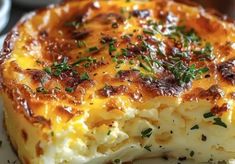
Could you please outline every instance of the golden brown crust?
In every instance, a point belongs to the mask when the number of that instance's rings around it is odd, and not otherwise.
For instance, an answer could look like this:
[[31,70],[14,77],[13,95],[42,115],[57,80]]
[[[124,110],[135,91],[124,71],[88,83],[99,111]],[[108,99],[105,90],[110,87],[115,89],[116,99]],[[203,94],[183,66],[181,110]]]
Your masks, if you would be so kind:
[[[72,106],[81,104],[92,96],[87,94],[92,88],[96,88],[95,93],[102,98],[119,95],[124,95],[137,102],[142,102],[152,97],[161,96],[168,96],[181,97],[186,101],[195,98],[216,100],[227,96],[222,94],[223,87],[219,86],[221,92],[216,92],[212,86],[217,86],[219,82],[229,81],[230,85],[234,85],[233,65],[229,62],[234,50],[226,47],[229,42],[234,42],[234,26],[209,15],[203,9],[193,8],[189,19],[184,12],[176,9],[174,2],[155,0],[153,4],[157,3],[163,7],[147,9],[143,4],[139,10],[132,10],[127,12],[131,18],[120,12],[120,8],[114,5],[107,5],[91,2],[82,4],[79,11],[75,11],[76,1],[64,2],[60,5],[40,10],[32,14],[18,24],[6,38],[0,59],[1,67],[1,84],[5,93],[6,91],[16,104],[24,109],[23,113],[33,123],[51,127],[51,120],[42,115],[38,115],[35,109],[42,105],[41,101],[52,100],[63,100]],[[22,68],[18,61],[9,63],[14,66],[14,72],[23,74],[31,79],[30,86],[7,78],[3,73],[10,58],[15,47],[29,54],[35,46],[40,46],[42,54],[35,61],[38,68]],[[59,16],[65,18],[59,22],[55,22],[38,29],[34,19],[38,19],[41,24],[46,12],[54,9],[62,12]],[[70,120],[76,112],[71,113],[65,110],[60,104],[53,113],[65,116],[65,121]],[[127,23],[139,28],[123,35],[123,30]],[[201,81],[208,83],[197,96],[193,91],[199,85]],[[25,45],[21,47],[14,44],[26,33]],[[31,36],[24,30],[28,28],[31,24],[36,35]],[[152,35],[155,24],[159,34],[161,39]],[[158,56],[151,60],[151,46]],[[221,42],[214,41],[211,35],[218,35]],[[157,22],[145,21],[149,18],[155,18]],[[107,7],[111,12],[103,12],[103,8]],[[181,10],[188,10],[187,6],[182,5]],[[224,35],[231,35],[231,38],[225,38]],[[128,67],[123,66],[121,62],[125,62]],[[182,62],[173,62],[179,58]],[[91,45],[85,45],[83,41],[87,42]],[[189,50],[184,42],[188,42]],[[167,35],[168,30],[174,30]],[[202,80],[195,80],[201,76]],[[69,9],[69,13],[63,9]],[[216,75],[219,79],[213,79]],[[226,52],[228,54],[217,54]],[[117,53],[122,53],[118,57]],[[102,83],[105,85],[97,85]]]

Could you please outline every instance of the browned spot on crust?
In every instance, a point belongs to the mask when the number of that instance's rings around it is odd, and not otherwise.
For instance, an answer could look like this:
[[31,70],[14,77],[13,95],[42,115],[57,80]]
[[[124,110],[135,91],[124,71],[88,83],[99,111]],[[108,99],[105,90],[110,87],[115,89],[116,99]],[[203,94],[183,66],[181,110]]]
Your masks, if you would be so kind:
[[218,65],[218,70],[221,74],[223,79],[233,85],[235,84],[235,59],[230,59],[230,60],[223,62]]
[[211,87],[206,90],[201,88],[197,88],[193,89],[190,93],[183,96],[184,100],[186,100],[187,102],[187,100],[191,101],[199,99],[204,99],[208,100],[213,101],[217,100],[223,97],[224,95],[224,91],[218,86],[220,85],[212,85]]
[[120,86],[116,86],[106,85],[105,87],[99,90],[98,89],[98,94],[103,97],[108,97],[116,95],[123,94],[128,92],[128,88],[127,87],[122,85]]
[[84,39],[90,35],[91,31],[84,29],[81,30],[73,32],[72,37],[77,40],[79,40]]
[[40,124],[44,126],[49,127],[51,126],[51,121],[41,116],[35,116],[31,117],[31,122],[34,124]]
[[139,71],[133,70],[122,70],[124,71],[119,71],[117,75],[117,79],[121,80],[122,81],[137,81],[137,80],[139,77]]
[[142,78],[142,81],[141,79],[140,83],[145,90],[149,92],[150,95],[157,96],[176,96],[178,95],[185,90],[191,86],[191,83],[186,85],[180,86],[176,80],[176,79],[170,76],[160,79],[157,79],[155,80],[151,78]]
[[24,141],[25,142],[27,142],[28,138],[28,136],[27,132],[23,129],[22,131],[21,129],[21,134]]
[[201,16],[198,18],[198,25],[199,23],[200,27],[204,27],[202,28],[206,31],[205,32],[209,33],[213,33],[217,31],[220,27],[221,26],[217,23],[213,23],[212,20],[211,20],[203,15],[199,15]]
[[37,157],[38,157],[44,154],[43,150],[40,146],[40,141],[36,144],[35,148]]
[[115,99],[111,99],[106,103],[107,111],[118,110],[122,110],[122,106],[121,108],[117,103],[117,100]]
[[55,110],[57,116],[61,117],[61,119],[62,117],[64,121],[65,119],[65,122],[69,121],[74,115],[74,110],[70,107],[57,106],[56,108],[56,112]]
[[95,17],[94,17],[92,21],[95,20],[96,20],[102,23],[102,24],[106,24],[119,23],[123,23],[125,19],[121,14],[117,13],[103,13],[101,14],[100,14]]
[[213,100],[218,99],[224,96],[224,92],[223,91],[219,86],[220,85],[213,85],[207,90],[203,90],[199,93],[198,97],[199,95],[199,98],[205,98]]
[[235,92],[231,92],[230,95],[231,98],[235,100]]
[[166,77],[162,76],[162,78],[158,79],[156,79],[152,77],[142,77],[139,71],[133,70],[127,70],[123,71],[119,71],[116,78],[122,81],[126,81],[133,82],[136,84],[140,85],[142,89],[144,89],[147,93],[148,95],[155,96],[175,96],[179,95],[182,92],[187,89],[191,86],[191,83],[190,83],[186,85],[179,85],[178,81],[172,76],[167,75]]
[[47,77],[48,78],[49,78],[44,71],[40,70],[32,69],[27,69],[26,72],[27,73],[29,74],[34,82],[43,82],[41,81],[45,82]]
[[13,62],[10,62],[11,68],[12,68],[17,72],[22,73],[23,71],[15,61],[11,61]]
[[211,111],[213,114],[217,114],[221,115],[229,109],[229,107],[227,103],[226,103],[221,106],[219,106],[217,105],[212,108]]

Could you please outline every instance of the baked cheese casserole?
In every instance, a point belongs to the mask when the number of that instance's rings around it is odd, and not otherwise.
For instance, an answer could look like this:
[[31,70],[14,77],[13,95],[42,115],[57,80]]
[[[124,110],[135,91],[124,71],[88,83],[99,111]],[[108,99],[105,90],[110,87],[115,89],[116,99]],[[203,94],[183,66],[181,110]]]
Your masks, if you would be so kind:
[[39,10],[24,17],[8,35],[5,41],[0,60],[1,66],[1,93],[4,105],[5,126],[14,149],[23,164],[95,164],[132,162],[139,159],[161,157],[165,159],[174,158],[179,161],[193,160],[197,163],[202,162],[216,163],[223,161],[227,162],[235,157],[235,90],[235,25],[231,22],[208,12],[200,7],[174,1],[165,0],[70,0],[48,8]]

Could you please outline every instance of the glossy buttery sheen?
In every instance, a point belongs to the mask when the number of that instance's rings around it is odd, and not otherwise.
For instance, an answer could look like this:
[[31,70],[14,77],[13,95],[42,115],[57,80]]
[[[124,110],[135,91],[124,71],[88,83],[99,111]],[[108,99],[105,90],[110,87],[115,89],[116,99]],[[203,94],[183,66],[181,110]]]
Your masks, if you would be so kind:
[[235,76],[235,29],[234,24],[212,15],[201,8],[171,1],[158,0],[146,1],[128,0],[102,1],[90,1],[70,1],[35,12],[22,19],[7,37],[1,55],[1,79],[2,95],[4,102],[5,125],[11,142],[20,159],[24,164],[85,163],[118,163],[153,157],[173,157],[180,161],[191,159],[197,162],[216,162],[235,158],[235,122],[234,118]]

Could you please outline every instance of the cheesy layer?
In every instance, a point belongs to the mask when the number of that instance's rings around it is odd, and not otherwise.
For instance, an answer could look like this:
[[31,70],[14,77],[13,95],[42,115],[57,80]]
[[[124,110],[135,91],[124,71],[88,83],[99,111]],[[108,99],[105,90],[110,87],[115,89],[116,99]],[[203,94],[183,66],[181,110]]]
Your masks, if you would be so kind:
[[209,13],[200,7],[173,1],[159,0],[109,0],[85,1],[69,0],[58,5],[42,9],[23,18],[6,38],[0,59],[2,96],[4,101],[5,124],[12,144],[23,164],[39,164],[118,163],[128,162],[143,158],[162,157],[166,158],[171,157],[181,161],[189,159],[198,162],[209,162],[228,161],[235,158],[235,128],[234,124],[235,72],[235,28],[234,24]]

